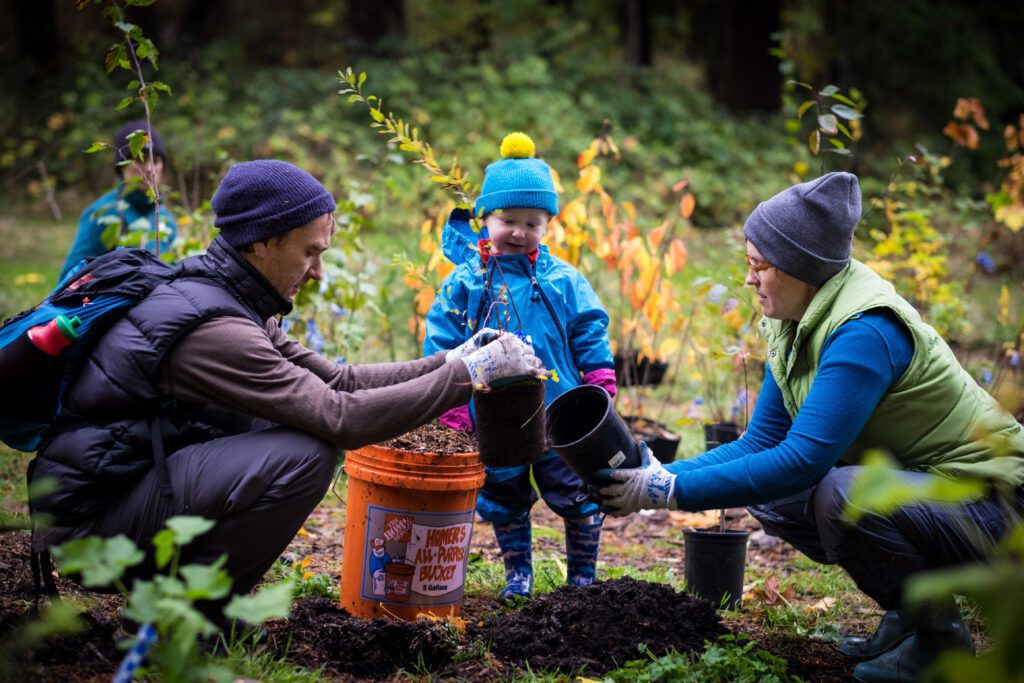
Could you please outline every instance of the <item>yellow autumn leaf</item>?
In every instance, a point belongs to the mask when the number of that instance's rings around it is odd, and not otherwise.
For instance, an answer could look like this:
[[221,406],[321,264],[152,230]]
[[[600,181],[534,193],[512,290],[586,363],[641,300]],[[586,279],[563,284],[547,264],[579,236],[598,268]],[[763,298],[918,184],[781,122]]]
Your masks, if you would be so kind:
[[668,252],[665,257],[666,273],[671,276],[685,267],[687,259],[687,251],[685,245],[682,240],[678,238],[674,238],[670,243]]
[[1020,231],[1024,226],[1024,205],[1008,205],[999,208],[995,213],[996,220],[1002,223],[1015,233]]
[[313,571],[305,571],[302,576],[303,580],[308,580],[312,578],[315,575]]
[[300,527],[298,534],[299,536],[308,537],[311,535],[305,528],[306,527]]
[[658,353],[659,357],[666,359],[670,357],[681,347],[681,343],[679,339],[675,337],[671,337],[662,341],[658,348]]
[[425,286],[418,291],[414,298],[416,305],[416,312],[420,315],[425,315],[430,309],[435,299],[436,293],[433,287]]
[[14,278],[14,284],[19,286],[27,284],[39,284],[45,281],[45,277],[39,273],[31,272],[19,275]]
[[578,157],[577,162],[578,167],[582,169],[590,164],[596,156],[598,152],[598,140],[594,139],[590,144]]
[[667,221],[650,231],[647,237],[648,245],[652,251],[656,251],[660,245],[666,231],[669,226],[669,222]]
[[311,564],[312,560],[312,556],[306,556],[297,564],[301,569],[305,569]]
[[679,207],[680,215],[685,219],[689,219],[693,214],[695,207],[695,199],[692,193],[688,192],[681,198]]
[[734,308],[722,315],[722,320],[731,328],[737,331],[741,329],[744,323],[743,317],[740,313],[738,308]]
[[1010,322],[1010,297],[1008,287],[1004,284],[1001,288],[998,303],[998,322],[1002,325],[1008,325]]
[[577,184],[577,188],[583,195],[593,191],[600,181],[601,177],[601,171],[599,167],[595,166],[588,166],[581,170]]

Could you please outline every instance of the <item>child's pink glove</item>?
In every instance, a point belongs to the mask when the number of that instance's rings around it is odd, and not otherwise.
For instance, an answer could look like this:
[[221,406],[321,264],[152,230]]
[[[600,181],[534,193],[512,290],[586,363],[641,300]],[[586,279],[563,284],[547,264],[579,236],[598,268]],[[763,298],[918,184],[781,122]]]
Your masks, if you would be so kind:
[[439,421],[445,426],[452,429],[468,433],[472,433],[474,428],[468,405],[464,405],[452,409],[443,414],[439,417]]
[[610,368],[602,368],[586,373],[583,378],[583,383],[600,386],[606,390],[611,397],[615,397],[617,390],[617,386],[614,369]]

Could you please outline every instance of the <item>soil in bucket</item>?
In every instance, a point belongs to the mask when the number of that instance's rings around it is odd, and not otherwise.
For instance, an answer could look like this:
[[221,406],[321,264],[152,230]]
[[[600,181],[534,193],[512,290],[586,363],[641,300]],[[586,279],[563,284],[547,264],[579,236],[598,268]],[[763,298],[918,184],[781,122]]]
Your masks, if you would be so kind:
[[681,436],[670,431],[663,423],[637,416],[623,416],[624,420],[636,438],[646,443],[655,457],[664,465],[675,460]]
[[506,467],[532,464],[540,460],[546,450],[545,437],[545,397],[544,382],[534,377],[506,384],[495,386],[486,392],[476,392],[474,396],[476,431],[480,460],[488,467]]
[[746,530],[732,530],[684,529],[685,577],[686,591],[706,600],[716,607],[735,609],[739,607],[742,599],[747,541],[750,532]]
[[593,475],[595,471],[602,468],[639,468],[641,461],[639,446],[623,419],[615,412],[610,395],[600,386],[584,384],[569,390],[554,400],[547,410],[548,436],[552,447],[585,483],[598,484],[604,483]]
[[[476,453],[427,453],[373,445],[347,452],[345,468],[349,480],[341,584],[341,606],[355,616],[415,619],[418,614],[457,615],[461,612],[477,492],[484,482],[484,469]],[[428,431],[444,430],[438,425],[430,425]]]

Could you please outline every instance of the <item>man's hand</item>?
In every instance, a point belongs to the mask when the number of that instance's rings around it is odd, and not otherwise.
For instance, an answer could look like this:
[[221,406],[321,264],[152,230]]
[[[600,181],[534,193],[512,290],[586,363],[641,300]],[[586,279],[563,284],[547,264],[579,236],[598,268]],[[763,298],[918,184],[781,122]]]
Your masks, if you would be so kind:
[[500,335],[499,331],[485,326],[460,345],[448,351],[445,357],[447,363],[451,363],[468,355],[494,340]]
[[596,497],[603,511],[615,517],[621,517],[643,509],[678,509],[678,505],[673,495],[676,475],[668,472],[654,456],[646,444],[641,442],[642,459],[640,468],[620,469],[603,468],[595,472],[595,477],[614,480],[618,482],[599,487],[589,487],[591,495]]
[[497,379],[531,376],[537,376],[543,373],[543,364],[533,351],[532,347],[512,334],[503,334],[495,340],[460,359],[468,368],[474,388],[489,388]]

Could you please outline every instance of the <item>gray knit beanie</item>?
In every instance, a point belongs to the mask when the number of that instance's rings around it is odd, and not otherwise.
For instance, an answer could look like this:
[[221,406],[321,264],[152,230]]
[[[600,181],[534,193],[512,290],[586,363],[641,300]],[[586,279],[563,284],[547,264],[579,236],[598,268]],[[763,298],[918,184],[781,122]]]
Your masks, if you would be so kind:
[[237,164],[231,167],[213,196],[211,204],[216,216],[214,223],[229,244],[236,248],[268,239],[304,225],[336,209],[333,195],[312,175],[290,163],[278,160],[257,160]]
[[811,181],[790,187],[758,205],[744,224],[744,235],[758,250],[767,262],[791,276],[818,288],[849,263],[854,229],[861,215],[861,194],[856,175],[843,172],[833,172]]

